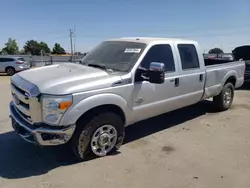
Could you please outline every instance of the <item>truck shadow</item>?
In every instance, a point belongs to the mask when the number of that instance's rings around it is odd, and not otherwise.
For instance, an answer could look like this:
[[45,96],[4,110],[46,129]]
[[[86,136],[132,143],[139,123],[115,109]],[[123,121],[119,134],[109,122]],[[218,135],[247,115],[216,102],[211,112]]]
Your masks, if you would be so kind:
[[208,101],[206,100],[197,104],[187,107],[174,111],[155,117],[139,122],[126,128],[126,137],[124,143],[125,144],[126,144],[133,141],[161,131],[178,125],[185,122],[199,117],[200,116],[207,114],[212,114],[217,112],[213,109],[212,101]]
[[[15,179],[24,178],[41,175],[45,174],[54,169],[62,166],[66,166],[70,165],[75,164],[72,155],[68,150],[68,148],[62,147],[40,148],[31,144],[27,143],[17,136],[15,132],[8,132],[0,134],[0,177],[8,179]],[[136,140],[155,133],[169,128],[198,117],[208,113],[214,113],[210,101],[204,101],[195,105],[178,110],[156,117],[137,123],[126,128],[126,135],[125,144],[132,142]]]
[[250,83],[244,83],[242,87],[241,87],[236,90],[250,90]]

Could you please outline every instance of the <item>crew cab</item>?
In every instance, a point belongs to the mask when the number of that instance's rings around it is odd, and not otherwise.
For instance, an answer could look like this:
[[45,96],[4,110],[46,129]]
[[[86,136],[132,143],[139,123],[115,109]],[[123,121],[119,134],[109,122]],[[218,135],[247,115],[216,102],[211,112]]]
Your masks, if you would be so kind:
[[197,41],[166,38],[142,38],[125,38],[113,39],[102,42],[91,51],[81,60],[82,64],[70,63],[65,63],[43,67],[18,73],[11,77],[11,88],[13,99],[10,103],[10,115],[13,127],[24,140],[42,146],[52,146],[66,144],[70,146],[78,160],[84,160],[90,153],[99,156],[104,156],[116,150],[121,146],[125,136],[125,127],[139,121],[181,108],[188,106],[212,97],[214,104],[218,111],[228,110],[233,102],[234,94],[234,89],[240,87],[244,81],[245,62],[241,61],[209,66],[205,65],[201,49]]

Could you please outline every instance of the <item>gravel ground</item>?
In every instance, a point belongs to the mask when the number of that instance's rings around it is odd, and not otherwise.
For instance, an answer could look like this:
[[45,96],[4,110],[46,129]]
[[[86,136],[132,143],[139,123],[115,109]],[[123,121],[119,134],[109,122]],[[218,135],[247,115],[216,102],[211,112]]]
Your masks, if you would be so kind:
[[185,188],[189,187],[200,188],[204,187],[211,188],[250,188],[250,126],[249,122],[250,108],[250,92],[247,87],[237,91],[235,95],[235,99],[232,107],[229,111],[221,113],[217,113],[212,110],[211,101],[205,101],[193,106],[186,108],[142,122],[138,123],[127,128],[125,144],[121,148],[119,152],[111,156],[95,159],[80,163],[74,163],[68,151],[64,147],[50,148],[37,148],[36,146],[26,143],[13,132],[8,115],[8,105],[10,98],[9,78],[5,76],[0,76],[0,97],[2,100],[0,119],[0,188],[61,187],[62,188],[75,187],[130,188],[150,188],[154,187]]

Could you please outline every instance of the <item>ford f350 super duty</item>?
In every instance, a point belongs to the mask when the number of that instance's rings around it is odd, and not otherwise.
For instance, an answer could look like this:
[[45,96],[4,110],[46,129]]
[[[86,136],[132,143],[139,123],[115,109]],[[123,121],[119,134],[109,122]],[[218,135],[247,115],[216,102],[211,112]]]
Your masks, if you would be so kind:
[[242,86],[244,79],[245,62],[241,61],[209,66],[205,65],[201,49],[197,42],[188,40],[161,38],[119,38],[105,41],[98,45],[81,60],[82,64],[68,63],[53,65],[21,72],[11,77],[11,90],[13,98],[9,106],[12,125],[15,130],[24,140],[42,146],[52,146],[64,144],[69,144],[77,159],[82,160],[91,153],[101,157],[119,149],[124,139],[125,127],[139,121],[171,111],[194,104],[202,100],[212,97],[215,106],[220,112],[229,109],[233,101],[235,88]]

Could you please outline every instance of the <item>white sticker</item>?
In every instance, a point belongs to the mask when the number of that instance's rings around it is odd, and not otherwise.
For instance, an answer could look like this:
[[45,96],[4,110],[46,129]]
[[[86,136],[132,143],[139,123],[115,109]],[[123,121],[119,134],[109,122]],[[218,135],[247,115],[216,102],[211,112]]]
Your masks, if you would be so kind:
[[129,48],[125,49],[124,53],[140,53],[141,49],[139,48]]

